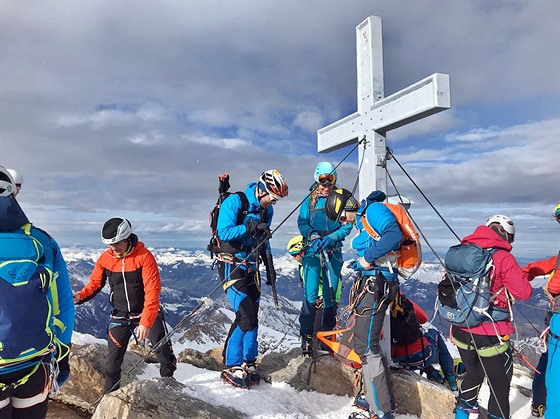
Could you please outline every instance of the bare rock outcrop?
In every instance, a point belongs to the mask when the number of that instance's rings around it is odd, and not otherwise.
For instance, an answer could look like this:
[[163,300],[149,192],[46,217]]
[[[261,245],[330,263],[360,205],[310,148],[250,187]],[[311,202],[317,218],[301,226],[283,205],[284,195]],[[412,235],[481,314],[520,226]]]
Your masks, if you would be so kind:
[[247,416],[231,408],[213,405],[187,395],[188,387],[169,378],[156,378],[151,380],[137,381],[129,384],[105,396],[97,407],[92,419],[138,419],[171,418],[207,419],[222,418],[241,419]]

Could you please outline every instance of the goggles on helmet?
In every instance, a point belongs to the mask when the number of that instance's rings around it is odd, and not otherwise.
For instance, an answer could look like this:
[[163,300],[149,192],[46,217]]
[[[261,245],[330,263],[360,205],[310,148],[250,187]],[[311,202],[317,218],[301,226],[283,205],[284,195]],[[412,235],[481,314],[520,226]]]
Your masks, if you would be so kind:
[[318,179],[318,183],[323,186],[329,186],[333,185],[336,181],[336,175],[332,174],[321,174]]

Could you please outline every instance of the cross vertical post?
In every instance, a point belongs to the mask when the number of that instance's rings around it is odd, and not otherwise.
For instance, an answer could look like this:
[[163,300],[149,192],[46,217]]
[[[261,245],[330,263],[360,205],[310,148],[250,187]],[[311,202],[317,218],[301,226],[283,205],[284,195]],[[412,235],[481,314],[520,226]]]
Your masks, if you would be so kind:
[[[317,131],[318,152],[329,152],[353,144],[365,138],[365,146],[359,148],[358,154],[359,174],[359,198],[364,199],[373,190],[387,191],[386,160],[386,133],[392,130],[447,109],[451,108],[449,75],[436,73],[388,97],[384,97],[384,82],[382,28],[381,17],[370,16],[356,27],[357,69],[357,112],[356,112]],[[390,361],[390,322],[387,314],[384,323],[384,337],[381,341],[382,349]]]

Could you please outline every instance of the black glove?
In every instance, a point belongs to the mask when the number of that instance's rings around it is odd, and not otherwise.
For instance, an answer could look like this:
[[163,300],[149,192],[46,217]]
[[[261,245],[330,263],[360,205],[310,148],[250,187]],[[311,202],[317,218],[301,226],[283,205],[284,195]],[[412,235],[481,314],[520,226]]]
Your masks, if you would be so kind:
[[269,227],[267,223],[263,222],[258,222],[254,220],[250,220],[245,224],[246,230],[248,235],[253,236],[261,235],[266,238],[269,238],[271,235]]
[[69,354],[67,354],[67,355],[58,361],[58,365],[59,371],[58,375],[56,379],[58,386],[62,386],[68,379],[70,375]]

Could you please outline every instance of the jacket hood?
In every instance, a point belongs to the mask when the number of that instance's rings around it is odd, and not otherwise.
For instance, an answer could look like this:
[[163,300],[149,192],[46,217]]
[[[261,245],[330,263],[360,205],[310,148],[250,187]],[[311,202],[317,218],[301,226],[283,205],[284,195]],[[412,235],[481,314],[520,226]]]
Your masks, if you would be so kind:
[[504,240],[493,230],[486,226],[482,225],[478,226],[472,234],[465,237],[460,243],[468,243],[475,244],[483,248],[491,248],[502,249],[510,252],[512,248],[511,244]]
[[16,199],[8,196],[6,197],[0,197],[0,231],[6,232],[15,230],[30,222],[19,205]]

